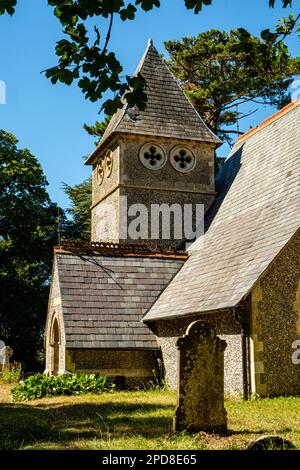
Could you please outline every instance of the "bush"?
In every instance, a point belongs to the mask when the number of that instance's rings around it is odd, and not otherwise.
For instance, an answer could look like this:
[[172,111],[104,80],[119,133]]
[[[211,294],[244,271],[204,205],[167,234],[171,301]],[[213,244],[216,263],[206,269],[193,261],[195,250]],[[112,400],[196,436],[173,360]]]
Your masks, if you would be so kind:
[[10,383],[8,384],[14,383],[18,383],[21,377],[21,367],[18,365],[12,365],[10,370],[8,369],[4,369],[0,374],[0,378],[3,383]]
[[101,376],[81,374],[67,374],[59,376],[46,376],[40,373],[34,375],[23,381],[20,382],[12,391],[13,400],[17,401],[32,400],[45,397],[51,397],[65,395],[81,395],[87,393],[99,393],[112,390],[113,386],[105,376]]

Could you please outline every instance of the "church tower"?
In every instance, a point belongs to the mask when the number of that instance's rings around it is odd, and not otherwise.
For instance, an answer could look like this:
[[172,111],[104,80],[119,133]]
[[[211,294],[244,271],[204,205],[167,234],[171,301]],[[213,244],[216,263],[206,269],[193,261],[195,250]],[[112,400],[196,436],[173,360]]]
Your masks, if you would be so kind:
[[[140,72],[146,82],[147,105],[144,111],[133,109],[126,105],[113,116],[98,146],[85,164],[93,165],[93,190],[91,214],[92,218],[92,242],[108,242],[145,244],[150,248],[157,245],[163,248],[178,248],[187,237],[184,224],[188,214],[192,218],[193,228],[198,224],[199,206],[205,211],[209,208],[215,198],[214,173],[214,152],[220,141],[208,128],[187,98],[174,77],[165,64],[150,40],[136,73]],[[168,227],[168,215],[170,223]]]

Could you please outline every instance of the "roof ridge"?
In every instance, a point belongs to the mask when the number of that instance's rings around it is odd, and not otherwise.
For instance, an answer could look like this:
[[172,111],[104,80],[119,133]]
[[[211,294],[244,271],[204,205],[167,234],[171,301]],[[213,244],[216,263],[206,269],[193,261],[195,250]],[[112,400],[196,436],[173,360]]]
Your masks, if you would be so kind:
[[54,252],[61,254],[100,254],[110,256],[132,256],[172,258],[187,259],[188,255],[186,251],[170,249],[163,249],[158,246],[151,249],[146,245],[124,244],[104,242],[87,242],[80,240],[62,240],[60,245],[54,247]]
[[300,98],[295,101],[292,101],[272,115],[262,121],[260,124],[241,135],[237,140],[235,145],[236,145],[242,142],[254,134],[258,132],[272,123],[276,121],[289,112],[299,106],[300,106]]
[[143,66],[150,48],[153,48],[155,51],[156,49],[154,46],[152,39],[150,39],[149,38],[148,43],[146,48],[134,73],[134,76],[137,76],[140,71],[141,70]]

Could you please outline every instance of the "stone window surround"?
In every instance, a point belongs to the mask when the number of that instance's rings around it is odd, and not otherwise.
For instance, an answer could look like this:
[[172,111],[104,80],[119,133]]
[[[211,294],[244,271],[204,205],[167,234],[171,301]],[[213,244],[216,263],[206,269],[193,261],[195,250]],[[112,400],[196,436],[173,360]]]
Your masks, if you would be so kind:
[[140,161],[144,167],[150,170],[157,171],[161,169],[166,165],[167,159],[166,153],[162,147],[155,142],[148,142],[144,143],[140,149],[139,154]]
[[[170,162],[173,168],[177,171],[183,173],[188,173],[192,171],[195,167],[196,163],[196,159],[194,154],[190,148],[184,145],[177,145],[173,147],[170,153]],[[182,161],[178,161],[179,157]]]
[[[171,149],[167,153],[160,145],[155,142],[147,142],[142,145],[139,151],[139,155],[140,161],[145,168],[152,170],[157,171],[163,168],[169,159],[171,165],[177,172],[185,174],[190,172],[195,169],[196,163],[196,159],[194,154],[192,150],[186,145],[182,145],[178,144]],[[150,165],[144,158],[145,153],[148,153],[147,150],[149,151],[152,146],[155,150],[158,148],[163,158],[162,164],[158,166],[154,164]],[[181,168],[177,161],[175,159],[178,153],[182,151],[186,154],[182,157],[186,157],[190,160],[187,162],[181,162],[188,165],[187,168]]]
[[99,187],[103,182],[104,178],[104,177],[109,178],[111,175],[113,167],[113,163],[112,150],[108,149],[104,157],[99,157],[96,166],[96,180]]

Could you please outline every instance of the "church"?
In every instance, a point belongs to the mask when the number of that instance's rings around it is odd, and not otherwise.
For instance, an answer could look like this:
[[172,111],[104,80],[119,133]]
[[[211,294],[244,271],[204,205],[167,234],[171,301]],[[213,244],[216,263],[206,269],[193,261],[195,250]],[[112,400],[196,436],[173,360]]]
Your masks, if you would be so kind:
[[[177,339],[184,334],[191,323],[200,318],[212,326],[227,345],[225,353],[225,390],[230,393],[257,394],[261,396],[300,395],[300,368],[293,359],[295,341],[300,338],[300,101],[294,102],[239,138],[221,169],[215,178],[215,150],[222,142],[209,129],[189,101],[150,40],[136,73],[143,75],[146,83],[147,105],[144,111],[130,108],[126,103],[112,118],[98,146],[85,163],[93,168],[93,191],[91,211],[92,231],[91,243],[64,241],[54,249],[53,273],[45,332],[46,360],[46,374],[61,374],[69,372],[90,372],[103,374],[113,379],[121,387],[132,387],[164,378],[170,388],[176,388],[178,382]],[[186,243],[187,238],[176,217],[190,207],[193,226],[198,225],[197,206],[203,209],[203,230],[193,243]],[[153,226],[152,208],[171,208],[169,234],[160,226],[151,237],[145,227]],[[124,217],[124,205],[128,214],[134,208],[144,214],[132,231]]]

